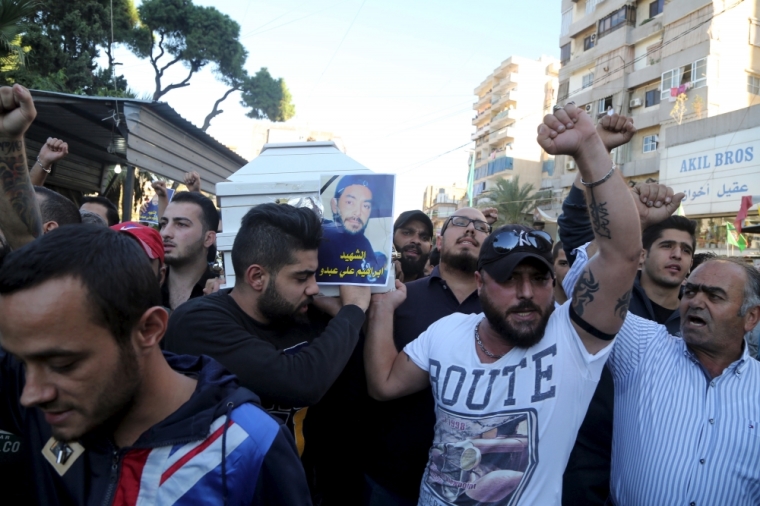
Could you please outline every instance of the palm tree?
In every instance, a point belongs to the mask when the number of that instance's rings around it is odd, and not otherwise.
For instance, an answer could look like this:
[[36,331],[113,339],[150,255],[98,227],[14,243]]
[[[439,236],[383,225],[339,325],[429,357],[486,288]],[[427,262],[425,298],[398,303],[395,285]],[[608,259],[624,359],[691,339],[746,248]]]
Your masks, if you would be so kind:
[[22,19],[33,14],[37,7],[37,0],[0,0],[0,58],[4,63],[8,63],[12,60],[18,63],[18,65],[24,65],[25,58],[24,51],[20,44],[20,34],[22,29],[20,23]]
[[551,198],[545,191],[534,192],[534,185],[527,183],[520,186],[519,175],[509,180],[502,178],[498,179],[494,188],[488,191],[478,203],[479,207],[495,207],[498,211],[498,221],[494,224],[494,228],[507,224],[533,225],[530,214],[536,206]]

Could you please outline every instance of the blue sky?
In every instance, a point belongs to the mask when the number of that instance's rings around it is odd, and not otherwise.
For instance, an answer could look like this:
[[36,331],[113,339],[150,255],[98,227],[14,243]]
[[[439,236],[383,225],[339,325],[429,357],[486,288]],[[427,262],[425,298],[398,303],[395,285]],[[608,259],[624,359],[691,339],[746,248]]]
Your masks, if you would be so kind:
[[[348,154],[375,172],[397,173],[397,215],[405,209],[420,208],[425,185],[464,184],[467,170],[467,148],[455,149],[467,143],[473,130],[472,117],[473,89],[505,59],[513,54],[536,59],[543,54],[559,56],[560,0],[505,1],[355,0],[231,0],[217,1],[195,0],[196,4],[213,6],[236,20],[241,25],[241,40],[249,52],[246,67],[251,74],[266,66],[274,77],[283,77],[292,93],[298,116],[292,121],[323,130],[333,131],[344,139]],[[207,69],[193,77],[190,87],[174,90],[161,98],[198,126],[225,89]],[[254,120],[248,119],[234,94],[222,105],[225,113],[215,118],[208,132],[227,145],[238,147],[247,158]],[[141,94],[151,94],[154,87],[153,70],[147,60],[138,60],[124,48],[115,53],[131,88]],[[185,70],[178,68],[166,76],[175,82],[184,78]]]

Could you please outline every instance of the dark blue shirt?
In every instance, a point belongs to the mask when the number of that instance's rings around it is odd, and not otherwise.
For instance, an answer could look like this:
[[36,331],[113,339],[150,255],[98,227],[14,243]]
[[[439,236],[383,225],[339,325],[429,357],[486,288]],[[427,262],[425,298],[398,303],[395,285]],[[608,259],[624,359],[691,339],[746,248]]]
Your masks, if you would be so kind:
[[[366,473],[378,483],[399,495],[416,500],[425,468],[428,461],[428,453],[433,441],[435,418],[434,403],[430,387],[420,392],[388,402],[371,401],[368,419],[372,430],[367,431],[370,440],[367,448],[373,448],[366,464]],[[430,276],[406,284],[407,294],[405,302],[394,312],[394,342],[398,351],[415,339],[435,321],[457,312],[468,314],[480,313],[482,309],[476,290],[460,304],[441,276],[436,266]]]
[[329,224],[323,226],[323,238],[319,248],[318,259],[319,268],[316,274],[317,282],[375,284],[384,285],[387,279],[386,256],[377,257],[370,242],[363,233],[355,234],[346,233],[343,227]]

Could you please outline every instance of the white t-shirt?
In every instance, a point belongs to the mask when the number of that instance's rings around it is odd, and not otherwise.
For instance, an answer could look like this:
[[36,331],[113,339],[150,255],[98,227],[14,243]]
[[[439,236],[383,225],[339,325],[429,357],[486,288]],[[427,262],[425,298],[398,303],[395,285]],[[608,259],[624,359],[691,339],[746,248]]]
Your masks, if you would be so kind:
[[482,364],[477,354],[473,330],[485,315],[453,314],[434,323],[419,337],[403,349],[416,365],[428,372],[436,405],[435,437],[422,483],[419,504],[424,506],[457,504],[542,505],[560,505],[562,478],[571,450],[610,351],[611,345],[595,355],[588,354],[570,322],[567,303],[555,311],[550,318],[543,339],[530,349],[514,349],[492,364]]

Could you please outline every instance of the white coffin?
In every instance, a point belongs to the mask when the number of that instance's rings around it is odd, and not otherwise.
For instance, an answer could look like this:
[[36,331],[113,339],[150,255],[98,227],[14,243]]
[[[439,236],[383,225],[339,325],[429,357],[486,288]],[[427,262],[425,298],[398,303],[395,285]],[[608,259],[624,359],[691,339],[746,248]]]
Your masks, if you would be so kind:
[[[331,140],[318,142],[274,143],[264,145],[260,155],[231,175],[227,182],[216,183],[216,193],[221,207],[223,232],[217,235],[217,249],[223,253],[227,287],[233,287],[235,280],[231,257],[232,246],[242,218],[250,208],[259,204],[312,196],[319,200],[320,174],[360,173],[372,171],[341,152]],[[321,286],[320,291],[325,295],[338,295],[338,286]],[[372,293],[380,293],[390,290],[385,286],[372,286]],[[393,286],[395,276],[392,263],[387,285]]]

